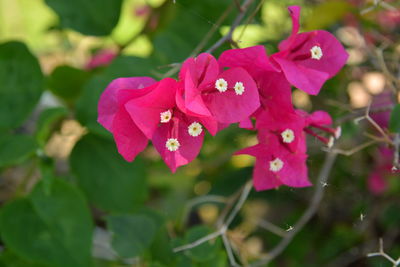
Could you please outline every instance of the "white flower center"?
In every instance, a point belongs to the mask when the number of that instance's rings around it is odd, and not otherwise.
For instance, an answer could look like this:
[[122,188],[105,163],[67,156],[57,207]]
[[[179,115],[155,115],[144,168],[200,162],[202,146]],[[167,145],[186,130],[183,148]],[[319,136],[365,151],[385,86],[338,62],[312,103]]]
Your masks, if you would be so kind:
[[160,113],[160,122],[163,123],[167,123],[171,120],[172,116],[172,114],[170,110],[167,110],[167,111]]
[[270,164],[270,171],[275,172],[276,172],[280,171],[283,167],[284,164],[282,160],[278,158],[273,159],[275,160],[269,162]]
[[322,58],[323,54],[321,47],[317,46],[313,46],[310,50],[311,54],[311,58],[313,59],[320,60]]
[[171,139],[168,139],[166,143],[166,147],[169,151],[173,152],[179,149],[180,145],[179,141],[178,140],[174,138],[169,138]]
[[295,136],[293,130],[289,129],[285,129],[287,130],[284,130],[281,134],[283,141],[283,142],[288,143],[292,143],[295,138]]
[[202,126],[201,124],[197,122],[194,122],[188,126],[188,131],[189,135],[194,136],[192,137],[196,137],[199,136],[202,132]]
[[227,81],[222,78],[218,79],[215,83],[215,88],[220,92],[225,92],[227,90],[228,86],[228,85]]
[[235,86],[234,87],[236,95],[242,95],[244,92],[245,88],[242,82],[236,82]]

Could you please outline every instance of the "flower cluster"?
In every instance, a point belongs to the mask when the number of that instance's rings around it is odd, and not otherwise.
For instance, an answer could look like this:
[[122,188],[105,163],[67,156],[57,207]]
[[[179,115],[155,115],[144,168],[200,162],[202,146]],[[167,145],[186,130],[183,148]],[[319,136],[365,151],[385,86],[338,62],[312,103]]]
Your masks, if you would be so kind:
[[[98,109],[98,122],[113,134],[119,152],[126,160],[131,161],[145,148],[149,139],[173,173],[179,167],[192,161],[200,151],[206,129],[212,135],[233,123],[239,123],[239,127],[257,131],[259,143],[254,146],[240,150],[235,154],[248,154],[256,157],[254,172],[254,183],[256,190],[264,190],[283,185],[298,187],[310,185],[307,175],[305,133],[311,134],[329,146],[340,134],[340,129],[330,128],[331,118],[326,112],[319,111],[309,114],[303,111],[294,109],[291,99],[291,85],[313,95],[318,94],[325,81],[335,75],[345,63],[348,56],[342,45],[330,33],[320,30],[298,34],[300,7],[292,5],[289,9],[293,24],[292,34],[278,46],[280,51],[268,57],[263,46],[228,50],[222,53],[218,60],[209,54],[204,53],[195,58],[189,58],[183,64],[179,74],[179,79],[166,78],[158,82],[148,77],[119,78],[111,82],[100,98]],[[316,129],[324,131],[329,134],[330,138],[318,135]]]

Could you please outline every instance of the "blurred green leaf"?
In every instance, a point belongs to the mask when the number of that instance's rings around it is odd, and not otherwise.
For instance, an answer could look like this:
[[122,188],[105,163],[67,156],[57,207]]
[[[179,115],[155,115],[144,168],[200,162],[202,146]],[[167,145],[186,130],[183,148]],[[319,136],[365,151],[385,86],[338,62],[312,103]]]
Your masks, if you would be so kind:
[[[231,3],[233,1],[221,0],[217,1],[213,0],[191,1],[193,0],[182,0],[173,5],[172,1],[164,6],[166,13],[171,14],[169,18],[164,18],[154,37],[154,52],[165,58],[166,62],[178,62],[182,61],[189,56],[196,47],[203,41],[204,37],[215,25],[214,24]],[[203,48],[202,51],[206,49],[221,36],[217,30]],[[230,16],[224,23],[230,25]],[[231,14],[234,14],[234,8],[233,10]]]
[[147,186],[144,166],[142,161],[137,157],[133,163],[128,163],[118,154],[114,142],[92,135],[86,135],[77,143],[72,152],[70,159],[70,163],[72,170],[76,175],[78,183],[88,197],[90,201],[100,208],[107,211],[122,212],[129,212],[134,211],[141,206],[147,197]]
[[312,30],[317,30],[327,28],[333,24],[339,21],[344,15],[349,13],[352,9],[352,5],[348,1],[340,0],[331,0],[323,2],[315,7],[312,12],[311,16],[307,17],[307,18],[304,24],[307,31]]
[[84,83],[85,83],[91,74],[80,69],[65,65],[63,66],[58,66],[51,74],[48,81],[48,85],[51,91],[56,95],[65,101],[69,104],[73,104],[74,102],[79,96],[81,94]]
[[62,107],[57,107],[53,108],[50,108],[43,110],[38,119],[36,129],[35,136],[38,143],[42,146],[44,146],[51,134],[57,127],[57,123],[67,116],[68,112],[66,108]]
[[[204,243],[187,251],[187,255],[192,259],[199,262],[209,261],[216,256],[221,244],[220,238],[215,239],[217,240],[212,240]],[[191,243],[211,233],[209,228],[205,226],[201,225],[202,226],[196,226],[188,230],[186,234],[185,244]]]
[[34,153],[37,148],[37,144],[33,137],[26,135],[7,135],[3,134],[5,135],[0,135],[0,168],[9,166],[10,165],[16,165],[21,163]]
[[92,0],[88,1],[72,0],[46,0],[46,3],[59,15],[61,26],[66,28],[70,28],[86,35],[102,36],[110,34],[111,32],[118,22],[122,4],[122,0]]
[[22,257],[40,263],[46,264],[56,267],[89,267],[91,260],[90,256],[92,233],[92,224],[88,207],[81,193],[68,183],[59,179],[53,179],[50,192],[45,192],[42,183],[39,183],[28,198],[18,199],[4,206],[0,214],[0,223],[2,239],[9,248]]
[[118,253],[121,257],[126,258],[130,258],[140,256],[150,245],[155,235],[156,230],[156,226],[152,219],[144,215],[133,215],[125,214],[123,215],[112,215],[107,217],[107,222],[108,228],[113,234],[112,246]]
[[396,133],[400,133],[400,104],[397,104],[394,108],[392,112],[391,113],[389,124],[389,128],[391,132]]
[[0,254],[0,267],[49,267],[49,265],[37,263],[23,259],[14,253],[8,250],[4,251]]
[[34,108],[40,98],[43,88],[43,76],[37,59],[29,51],[25,44],[17,42],[7,42],[0,45],[0,131],[3,130],[18,127],[27,118]]

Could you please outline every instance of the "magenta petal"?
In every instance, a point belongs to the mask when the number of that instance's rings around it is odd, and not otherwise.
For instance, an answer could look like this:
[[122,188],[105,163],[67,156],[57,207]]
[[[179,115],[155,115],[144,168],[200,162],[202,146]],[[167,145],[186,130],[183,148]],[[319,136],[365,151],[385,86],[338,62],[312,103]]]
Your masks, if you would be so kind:
[[198,116],[207,116],[207,117],[211,116],[211,114],[207,107],[205,105],[202,98],[201,91],[197,88],[193,82],[191,77],[190,72],[186,72],[186,76],[184,81],[185,95],[185,108]]
[[148,139],[144,135],[134,123],[128,114],[122,106],[115,116],[113,121],[112,130],[115,141],[119,152],[125,160],[129,161],[133,161],[136,156],[147,147]]
[[[182,114],[177,116],[175,121],[167,124],[160,125],[155,132],[152,141],[154,146],[173,173],[178,167],[187,164],[196,158],[200,151],[203,142],[204,134],[204,130],[199,136],[195,137],[189,135],[188,130],[189,125],[197,120],[191,117],[187,117]],[[179,141],[180,145],[179,149],[175,151],[169,151],[166,147],[166,143],[169,138],[175,138]]]
[[[337,74],[337,73],[345,64],[348,58],[348,54],[341,43],[337,40],[335,36],[328,32],[323,30],[319,30],[317,31],[309,32],[298,34],[296,40],[293,45],[295,47],[300,45],[299,49],[298,49],[290,56],[291,58],[302,57],[306,55],[305,59],[301,60],[295,60],[301,62],[302,66],[313,69],[317,71],[328,73],[328,78],[330,78]],[[311,57],[310,51],[315,45],[321,48],[323,55],[319,60],[313,59]]]
[[[249,117],[260,105],[258,90],[254,81],[250,75],[242,68],[233,68],[222,73],[218,78],[222,78],[226,80],[228,84],[228,90],[224,92],[220,92],[216,91],[212,93],[203,96],[204,101],[211,112],[218,122],[223,123],[234,123],[239,122]],[[233,88],[237,82],[242,82],[245,88],[242,95],[237,95]]]
[[269,112],[278,116],[278,114],[283,114],[294,111],[292,102],[291,87],[284,75],[282,73],[272,72],[265,72],[257,81],[259,85],[259,91],[261,104],[264,109],[269,109]]
[[114,80],[110,83],[102,94],[99,101],[98,106],[98,122],[104,127],[108,130],[111,131],[112,126],[115,115],[118,110],[118,105],[117,94],[120,90],[129,89],[129,91],[137,91],[134,89],[140,89],[151,85],[157,81],[149,77],[134,77],[132,78],[119,78]]
[[284,165],[282,169],[278,175],[283,184],[293,187],[304,187],[312,185],[308,179],[307,168],[306,163],[307,155],[303,154],[287,154],[286,156],[282,156],[282,158]]
[[323,111],[316,111],[306,117],[306,124],[308,125],[312,125],[312,124],[321,126],[324,125],[331,125],[332,123],[332,119],[330,115],[327,112]]
[[251,119],[249,118],[247,118],[239,122],[239,127],[244,129],[248,129],[250,130],[254,129],[254,127]]
[[277,57],[275,57],[276,62],[280,65],[287,79],[291,84],[307,93],[313,95],[317,95],[325,81],[329,78],[329,73],[323,72],[308,68],[296,62]]
[[270,63],[265,50],[265,47],[261,45],[240,49],[233,49],[224,51],[219,57],[218,62],[221,68],[230,67],[228,68],[241,67],[247,71],[253,76],[259,76],[260,72],[269,71],[275,71],[275,69]]
[[257,191],[269,190],[270,189],[276,188],[283,184],[280,180],[276,178],[274,174],[269,170],[269,162],[265,159],[257,159],[253,172],[253,183],[256,190]]
[[180,80],[186,79],[188,72],[195,86],[199,88],[204,86],[210,83],[215,82],[217,76],[219,72],[219,67],[218,63],[214,57],[210,54],[206,53],[203,53],[195,58],[190,58],[185,61],[182,66],[179,76]]
[[157,127],[160,122],[160,114],[174,107],[175,105],[175,99],[177,82],[174,79],[166,78],[157,83],[157,86],[152,91],[145,95],[141,97],[135,98],[126,103],[125,107],[132,119],[139,128],[145,135],[149,139],[151,139]]

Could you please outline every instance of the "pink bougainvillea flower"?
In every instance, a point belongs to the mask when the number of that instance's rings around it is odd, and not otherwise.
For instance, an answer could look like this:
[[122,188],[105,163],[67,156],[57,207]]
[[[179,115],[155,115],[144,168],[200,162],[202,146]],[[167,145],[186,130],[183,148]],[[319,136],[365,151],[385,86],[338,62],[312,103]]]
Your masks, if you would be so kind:
[[[341,134],[341,126],[334,128],[329,126],[332,124],[332,118],[327,112],[323,111],[316,111],[310,114],[302,110],[295,110],[298,115],[303,117],[305,121],[305,125],[304,132],[313,136],[325,144],[329,147],[332,147],[334,143],[334,140],[340,138]],[[329,135],[327,137],[323,136],[316,133],[315,129],[319,130]]]
[[292,18],[293,26],[291,35],[279,45],[279,52],[271,55],[270,60],[277,68],[281,69],[288,81],[296,87],[310,94],[314,95],[318,94],[322,86],[326,80],[334,76],[344,65],[348,58],[348,54],[338,40],[329,32],[321,30],[311,31],[313,32],[298,33],[299,29],[299,23],[300,7],[296,6],[292,6],[288,8]]
[[[239,67],[243,68],[250,73],[256,82],[259,90],[261,105],[261,109],[268,109],[272,113],[281,113],[294,111],[291,98],[291,87],[283,74],[271,64],[268,58],[264,47],[260,45],[241,49],[233,49],[224,51],[219,58],[218,61],[221,67],[224,68],[231,67],[229,68]],[[249,119],[244,120],[246,121],[241,122],[240,127],[245,128],[250,128]]]
[[144,150],[147,145],[148,140],[142,132],[131,119],[124,106],[126,102],[132,98],[141,96],[152,90],[152,85],[156,82],[154,79],[147,77],[136,77],[132,78],[119,78],[112,81],[101,95],[98,106],[98,122],[105,128],[113,134],[119,153],[123,156],[126,161],[133,161],[137,154]]
[[[134,98],[125,103],[125,107],[134,122],[145,135],[149,139],[151,139],[160,122],[160,118],[161,114],[175,107],[175,95],[177,86],[177,82],[171,78],[166,78],[153,85],[154,89],[142,96]],[[166,116],[166,120],[171,119],[171,116]]]
[[148,139],[152,140],[154,146],[173,173],[178,167],[186,164],[193,160],[198,154],[202,145],[204,133],[201,123],[199,119],[185,114],[177,107],[175,100],[176,92],[180,84],[176,81],[170,78],[166,78],[156,83],[151,91],[139,97],[133,98],[126,102],[125,107],[132,120]]
[[214,117],[218,123],[227,124],[239,122],[249,117],[260,105],[258,90],[256,84],[247,71],[242,68],[232,68],[224,71],[220,71],[219,64],[213,56],[204,52],[196,58],[190,58],[184,62],[179,76],[184,86],[183,90],[178,97],[184,99],[179,101],[184,103],[186,110],[198,116],[207,117]]
[[273,134],[276,135],[282,147],[285,147],[294,153],[306,153],[306,145],[305,135],[303,131],[305,127],[305,121],[304,117],[299,115],[295,112],[287,112],[286,114],[282,114],[278,117],[274,114],[268,111],[263,111],[257,118],[256,127],[259,131],[258,137],[260,143],[265,143],[265,139],[269,143],[269,135]]
[[306,162],[307,156],[305,153],[293,153],[283,147],[282,146],[278,137],[273,134],[266,134],[264,138],[263,142],[251,147],[243,149],[235,153],[235,155],[246,154],[253,156],[257,159],[255,165],[253,172],[253,180],[254,186],[257,191],[266,190],[278,187],[282,185],[285,185],[293,187],[304,187],[312,185],[308,179]]
[[98,67],[105,66],[109,65],[114,59],[117,55],[113,50],[109,49],[103,49],[94,54],[87,63],[85,68],[88,70],[90,70]]
[[174,173],[178,167],[186,164],[194,160],[199,153],[202,146],[204,136],[204,132],[198,118],[188,116],[179,111],[180,110],[176,108],[171,110],[173,115],[169,122],[160,124],[154,134],[152,141],[154,146],[160,154],[164,161]]

